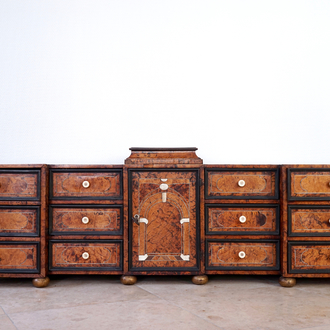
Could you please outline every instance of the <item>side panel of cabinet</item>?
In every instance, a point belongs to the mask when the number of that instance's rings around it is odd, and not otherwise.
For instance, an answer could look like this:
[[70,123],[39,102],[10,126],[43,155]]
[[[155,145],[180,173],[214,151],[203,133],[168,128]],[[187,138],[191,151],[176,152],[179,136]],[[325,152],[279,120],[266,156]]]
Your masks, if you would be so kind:
[[129,170],[129,234],[130,238],[129,265],[130,271],[142,271],[146,270],[159,272],[166,271],[198,271],[199,267],[199,217],[198,206],[199,197],[198,190],[199,170]]

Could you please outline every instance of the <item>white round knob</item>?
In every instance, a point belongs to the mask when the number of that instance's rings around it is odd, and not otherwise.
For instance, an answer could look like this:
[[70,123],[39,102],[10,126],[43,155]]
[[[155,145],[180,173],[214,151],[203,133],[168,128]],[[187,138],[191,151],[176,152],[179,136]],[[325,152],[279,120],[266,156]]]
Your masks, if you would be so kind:
[[330,224],[330,219],[328,220],[329,222]]
[[88,188],[90,185],[89,181],[83,181],[82,185],[84,188]]
[[87,217],[83,217],[82,219],[82,223],[87,224],[89,223],[89,218]]
[[246,221],[246,217],[244,216],[240,216],[239,220],[241,223],[245,223]]
[[244,180],[240,180],[239,179],[238,184],[240,187],[244,187],[246,183],[245,182]]
[[240,251],[238,255],[241,259],[245,258],[246,255],[244,251]]
[[89,257],[89,253],[88,252],[84,252],[82,255],[83,260],[84,259],[88,259]]

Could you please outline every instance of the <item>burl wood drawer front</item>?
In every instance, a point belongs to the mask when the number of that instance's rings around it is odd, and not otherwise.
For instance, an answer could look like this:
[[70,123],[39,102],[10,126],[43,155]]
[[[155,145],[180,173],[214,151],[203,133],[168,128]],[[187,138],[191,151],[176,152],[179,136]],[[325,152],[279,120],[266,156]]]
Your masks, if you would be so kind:
[[279,206],[275,206],[271,207],[263,205],[248,205],[244,207],[236,204],[222,204],[218,205],[212,204],[205,204],[206,222],[206,234],[272,234],[277,235],[279,232]]
[[39,273],[39,243],[16,243],[2,242],[0,245],[0,273]]
[[122,171],[86,171],[73,171],[51,170],[51,198],[56,199],[71,199],[75,198],[84,199],[122,199]]
[[118,235],[122,235],[122,207],[120,206],[113,207],[113,206],[84,207],[72,206],[68,207],[62,206],[52,206],[50,209],[50,234],[55,234],[60,235],[71,234],[84,235],[89,234]]
[[330,242],[307,242],[309,243],[301,242],[289,242],[288,245],[289,259],[288,257],[289,271],[291,273],[330,273]]
[[122,245],[121,241],[65,241],[50,241],[50,270],[96,270],[122,270],[122,261],[121,263],[122,255]]
[[279,241],[239,241],[217,240],[207,241],[207,252],[206,269],[211,270],[279,270]]
[[303,169],[288,169],[288,200],[330,200],[330,170],[319,170],[313,169],[309,170]]
[[218,170],[206,169],[206,186],[205,195],[206,199],[278,199],[278,170],[258,170],[260,171],[246,169],[238,170]]
[[4,206],[0,206],[0,236],[38,236],[39,232],[39,207],[20,207],[10,206],[12,207]]
[[31,170],[27,171],[19,170],[0,170],[0,200],[38,200],[40,196],[39,182],[40,182],[40,170]]
[[330,236],[330,207],[326,206],[288,206],[288,232],[290,236]]

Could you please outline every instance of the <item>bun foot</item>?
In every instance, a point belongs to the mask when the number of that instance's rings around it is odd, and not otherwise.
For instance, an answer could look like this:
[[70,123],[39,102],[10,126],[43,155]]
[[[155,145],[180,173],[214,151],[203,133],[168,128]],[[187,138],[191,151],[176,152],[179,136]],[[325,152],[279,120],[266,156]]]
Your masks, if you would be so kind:
[[125,285],[132,285],[136,283],[137,281],[137,277],[135,276],[122,275],[120,279],[121,283]]
[[192,282],[197,285],[203,285],[207,283],[208,281],[208,276],[206,275],[196,275],[198,276],[193,276],[192,278]]
[[296,279],[294,278],[286,278],[282,276],[279,279],[279,284],[283,287],[292,287],[296,285]]
[[35,287],[40,288],[47,287],[50,281],[49,277],[45,277],[43,278],[36,278],[32,280],[32,283]]

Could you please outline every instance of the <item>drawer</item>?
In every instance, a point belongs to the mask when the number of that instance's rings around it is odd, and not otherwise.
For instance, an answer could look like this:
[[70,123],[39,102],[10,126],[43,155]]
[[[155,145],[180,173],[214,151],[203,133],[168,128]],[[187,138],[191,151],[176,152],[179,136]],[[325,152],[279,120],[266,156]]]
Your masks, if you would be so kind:
[[39,222],[40,216],[39,207],[35,206],[31,207],[13,206],[0,206],[0,236],[39,236]]
[[288,242],[288,257],[289,273],[330,273],[330,242]]
[[122,270],[122,241],[80,241],[50,241],[50,270]]
[[238,240],[207,240],[207,245],[206,249],[207,253],[206,260],[206,269],[209,270],[279,270],[279,241],[271,240],[255,241],[257,240],[248,240],[244,241]]
[[118,170],[92,170],[77,171],[73,170],[68,171],[66,170],[51,170],[50,191],[50,197],[53,199],[72,199],[76,198],[83,199],[122,199],[122,171]]
[[122,235],[122,206],[99,206],[95,207],[81,206],[71,206],[69,207],[60,205],[58,206],[50,206],[50,234],[57,235],[70,235],[74,234],[81,235],[95,234],[112,235]]
[[208,199],[278,199],[278,170],[263,169],[259,171],[247,169],[236,170],[230,169],[206,169],[206,183],[205,198]]
[[39,273],[39,243],[7,242],[0,242],[0,273]]
[[38,200],[40,197],[40,170],[0,170],[0,200]]
[[288,206],[288,234],[291,236],[330,236],[330,207],[326,206]]
[[206,234],[251,234],[268,234],[279,235],[279,206],[271,206],[251,204],[242,207],[241,205],[233,204],[222,204],[218,205],[214,204],[206,204],[205,207],[206,229]]
[[304,169],[288,169],[288,200],[330,200],[330,170],[320,169],[322,170],[310,169],[312,170]]

